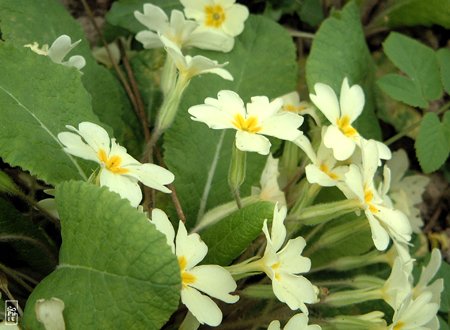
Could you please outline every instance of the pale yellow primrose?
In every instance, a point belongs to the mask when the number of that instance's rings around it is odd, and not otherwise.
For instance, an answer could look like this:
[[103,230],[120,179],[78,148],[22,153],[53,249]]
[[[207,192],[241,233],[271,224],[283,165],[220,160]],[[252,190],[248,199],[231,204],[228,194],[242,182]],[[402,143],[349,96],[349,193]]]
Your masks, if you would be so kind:
[[344,180],[344,175],[348,170],[348,166],[339,165],[333,155],[332,150],[326,147],[323,142],[324,141],[323,137],[327,129],[326,127],[322,127],[322,138],[317,153],[313,150],[312,144],[305,135],[302,135],[292,142],[302,149],[311,161],[305,168],[306,177],[309,183],[316,183],[321,186],[328,187],[335,186]]
[[64,146],[64,151],[75,156],[88,160],[96,161],[101,167],[99,175],[100,186],[106,186],[112,191],[117,193],[123,198],[128,199],[133,207],[138,206],[142,199],[142,193],[138,181],[151,188],[167,193],[172,192],[164,186],[174,181],[174,176],[171,172],[159,166],[147,163],[143,164],[139,162],[127,153],[125,148],[116,143],[115,138],[111,139],[106,131],[100,126],[96,124],[88,122],[81,122],[76,130],[76,128],[67,124],[68,129],[75,132],[63,132],[58,134],[58,138]]
[[337,185],[349,199],[355,198],[359,200],[371,227],[372,237],[375,247],[381,251],[385,250],[388,246],[391,238],[392,238],[397,250],[405,262],[411,259],[407,250],[407,245],[411,238],[412,230],[407,216],[400,211],[392,208],[386,204],[375,188],[374,181],[375,174],[378,167],[379,159],[378,151],[376,141],[372,140],[361,140],[362,162],[361,167],[351,163],[348,171],[345,175],[345,185]]
[[75,67],[76,69],[81,70],[85,66],[86,62],[83,56],[77,55],[71,56],[67,61],[63,61],[67,54],[81,42],[81,39],[71,44],[71,38],[66,35],[62,35],[56,39],[49,48],[47,44],[44,44],[40,49],[38,43],[28,44],[24,46],[29,48],[37,54],[47,56],[55,63],[61,64],[67,66]]
[[251,102],[245,107],[242,99],[235,92],[227,90],[223,90],[218,93],[218,99],[206,98],[204,104],[192,106],[188,111],[191,115],[193,120],[202,122],[214,129],[227,129],[229,128],[237,130],[235,143],[237,148],[242,151],[246,151],[257,152],[263,155],[267,155],[270,149],[271,143],[264,135],[273,136],[285,140],[292,141],[303,133],[297,129],[303,122],[303,117],[293,113],[279,111],[282,105],[282,99],[276,99],[270,102],[268,98],[264,96],[256,96],[251,98]]
[[172,59],[179,72],[179,79],[183,79],[183,81],[188,82],[193,77],[201,74],[212,73],[218,75],[224,79],[229,80],[233,80],[232,75],[227,70],[222,68],[229,63],[228,62],[221,64],[204,56],[199,55],[192,57],[188,55],[184,55],[179,47],[169,39],[163,36],[159,36],[168,54]]
[[293,310],[299,309],[308,316],[308,310],[305,303],[317,303],[318,288],[312,284],[309,280],[299,274],[308,272],[311,266],[311,262],[309,258],[301,256],[302,251],[307,244],[303,237],[298,237],[294,239],[290,239],[282,248],[286,238],[286,229],[283,223],[287,212],[286,206],[279,209],[275,206],[271,231],[269,235],[266,219],[263,226],[263,231],[266,237],[267,245],[263,257],[256,262],[272,281],[272,286],[274,294],[280,301],[285,303]]
[[182,287],[181,288],[181,301],[189,310],[201,324],[206,324],[210,326],[218,326],[222,320],[222,312],[214,301],[209,297],[201,293],[202,292],[214,298],[219,299],[227,303],[234,303],[239,300],[239,297],[231,294],[237,287],[235,282],[229,272],[221,266],[215,265],[203,265],[197,266],[206,256],[208,249],[207,245],[203,242],[197,233],[188,234],[183,222],[180,221],[177,234],[174,243],[175,231],[165,213],[161,210],[155,209],[152,213],[152,223],[154,223],[157,229],[166,235],[168,245],[171,247],[173,253],[177,256],[181,274]]
[[[342,82],[340,97],[339,101],[333,89],[328,85],[321,83],[316,83],[314,86],[315,94],[309,94],[312,101],[331,123],[327,128],[323,138],[325,146],[332,149],[334,157],[338,160],[342,161],[348,159],[353,153],[357,145],[360,146],[362,138],[357,130],[353,125],[354,121],[358,118],[363,109],[365,101],[364,93],[362,89],[359,85],[354,85],[350,87],[346,77]],[[381,142],[377,142],[378,155],[382,159],[389,159],[391,155],[390,149]]]
[[235,0],[179,0],[185,8],[184,10],[186,17],[195,19],[200,25],[202,29],[214,29],[222,32],[230,36],[234,37],[240,34],[244,29],[244,23],[249,15],[248,9],[243,5],[235,3]]
[[143,5],[143,13],[136,11],[134,13],[135,18],[148,29],[137,33],[136,40],[140,41],[146,49],[162,47],[165,46],[161,40],[161,35],[169,39],[180,48],[195,47],[203,49],[227,52],[233,48],[234,44],[234,38],[214,30],[204,30],[198,29],[199,25],[196,21],[186,20],[183,13],[177,10],[172,10],[170,20],[166,14],[161,8],[149,3]]

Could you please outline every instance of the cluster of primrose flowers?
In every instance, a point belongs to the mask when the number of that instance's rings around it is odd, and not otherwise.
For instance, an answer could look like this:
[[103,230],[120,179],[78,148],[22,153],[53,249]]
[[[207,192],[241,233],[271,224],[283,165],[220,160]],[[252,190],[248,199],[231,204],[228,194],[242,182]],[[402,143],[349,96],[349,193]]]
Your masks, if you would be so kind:
[[[225,90],[188,109],[191,119],[216,130],[231,129],[236,131],[229,171],[228,182],[235,201],[207,212],[191,233],[179,222],[177,233],[163,210],[153,208],[150,222],[166,236],[168,244],[178,260],[182,282],[181,301],[189,310],[186,320],[194,320],[195,328],[202,324],[217,326],[221,324],[223,313],[211,297],[232,304],[238,301],[236,280],[264,273],[270,279],[273,295],[293,311],[298,311],[286,325],[284,329],[325,329],[333,322],[333,329],[438,329],[437,313],[443,288],[442,278],[432,282],[442,260],[438,250],[433,250],[430,262],[422,271],[419,281],[415,286],[412,271],[414,261],[409,251],[412,232],[418,233],[422,224],[417,206],[427,183],[426,177],[416,176],[403,177],[408,167],[406,154],[400,151],[393,154],[386,145],[378,141],[365,139],[353,124],[364,108],[365,97],[361,86],[349,84],[349,79],[344,76],[339,96],[327,84],[317,83],[310,97],[313,104],[301,102],[297,93],[293,92],[271,100],[265,96],[253,96],[247,105],[235,91]],[[167,54],[161,77],[161,87],[164,97],[156,122],[150,146],[170,127],[177,113],[182,95],[193,77],[207,73],[215,74],[227,80],[233,80],[232,74],[224,68],[227,63],[220,64],[206,57],[184,55],[184,49],[193,47],[224,52],[232,51],[235,36],[239,35],[249,14],[247,8],[232,1],[218,0],[182,1],[184,12],[173,10],[169,18],[161,8],[151,4],[144,4],[143,12],[135,11],[134,16],[148,29],[137,33],[136,38],[146,48],[164,47]],[[58,138],[67,153],[100,164],[99,170],[91,176],[90,181],[117,193],[137,208],[143,199],[139,183],[165,193],[172,192],[166,187],[177,179],[168,169],[149,163],[142,163],[132,157],[100,125],[82,121],[77,127],[66,126],[72,132],[60,132]],[[326,244],[334,244],[339,237],[357,234],[364,226],[354,226],[354,222],[340,227],[338,232],[326,231],[326,223],[339,215],[355,213],[362,224],[368,224],[376,250],[365,255],[339,259],[321,269],[348,270],[383,261],[392,266],[391,275],[386,279],[370,276],[358,276],[349,281],[346,290],[324,294],[307,278],[311,268],[311,260],[302,254],[307,242],[302,236],[292,238],[301,224],[324,225]],[[208,248],[197,232],[253,200],[271,200],[275,204],[270,230],[267,219],[261,229],[265,237],[265,248],[257,255],[227,267],[215,265],[198,265],[207,254]],[[279,161],[270,155],[271,144],[267,136],[286,141],[281,161],[302,150],[306,156],[305,177],[298,180],[298,184],[306,188],[290,208],[278,183],[282,180]],[[391,323],[387,324],[379,310],[362,315],[343,315],[327,320],[316,319],[314,325],[310,325],[308,305],[316,304],[328,308],[348,305],[375,299],[383,299],[394,310]],[[268,156],[260,187],[249,197],[240,197],[239,188],[245,180],[246,155],[249,151]],[[72,44],[69,36],[61,36],[50,46],[26,45],[39,54],[49,56],[54,62],[80,69],[86,64],[82,56],[74,56],[64,62],[64,56],[79,43]],[[321,187],[337,187],[345,198],[336,202],[312,205]],[[300,129],[307,115],[311,130],[305,133]],[[280,322],[275,320],[269,324],[268,329],[280,329]],[[382,181],[379,173],[382,167]]]

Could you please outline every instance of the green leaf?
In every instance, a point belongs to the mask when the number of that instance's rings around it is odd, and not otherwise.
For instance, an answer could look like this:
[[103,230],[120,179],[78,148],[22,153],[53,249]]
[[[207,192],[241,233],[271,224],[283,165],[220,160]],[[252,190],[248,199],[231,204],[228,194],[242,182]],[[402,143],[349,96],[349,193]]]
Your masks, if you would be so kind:
[[265,219],[272,220],[274,209],[274,204],[270,202],[259,202],[243,208],[226,217],[216,224],[206,228],[201,234],[202,239],[208,246],[208,254],[202,262],[206,264],[217,264],[225,266],[230,264],[236,258],[249,246],[252,241],[262,233],[263,224]]
[[450,309],[450,264],[443,260],[440,268],[434,278],[437,279],[442,278],[444,281],[444,290],[441,294],[441,301],[440,308],[439,310],[444,313],[448,313]]
[[446,321],[443,317],[439,316],[438,316],[440,327],[439,329],[442,330],[450,330],[449,324],[448,321]]
[[324,17],[322,5],[320,0],[303,0],[300,8],[297,12],[301,20],[307,23],[312,26],[317,26],[323,21]]
[[[419,110],[404,103],[396,100],[390,97],[379,88],[380,82],[379,80],[376,88],[375,88],[377,115],[383,121],[392,125],[398,132],[402,131],[405,127],[408,127],[418,122],[422,119],[422,115]],[[376,61],[377,69],[377,75],[380,76],[395,70],[395,67],[384,54],[384,53],[380,51],[373,54]],[[415,140],[419,130],[418,126],[407,132],[407,136]]]
[[374,63],[366,43],[359,15],[359,8],[352,0],[340,11],[335,12],[332,16],[323,21],[314,38],[310,54],[306,64],[306,77],[310,92],[314,92],[314,84],[319,82],[329,85],[338,93],[344,78],[348,77],[351,84],[360,84],[364,90],[366,102],[363,112],[356,122],[356,126],[362,135],[367,138],[381,139],[381,131],[374,112],[374,76],[375,68]]
[[[251,96],[264,95],[273,98],[295,90],[297,75],[294,45],[290,36],[281,26],[264,17],[252,16],[246,21],[244,32],[237,38],[233,51],[227,54],[204,51],[200,53],[221,62],[229,62],[226,68],[235,77],[232,83],[211,74],[195,77],[186,91],[174,123],[164,136],[164,143],[166,164],[177,178],[174,183],[184,211],[187,217],[188,227],[194,225],[208,209],[231,200],[232,196],[227,183],[227,177],[232,147],[235,137],[235,130],[212,130],[202,123],[191,120],[187,111],[190,106],[204,103],[206,97],[216,97],[219,90],[228,89],[237,92],[245,102],[249,102]],[[255,153],[248,153],[246,180],[241,187],[241,196],[250,195],[250,187],[257,184],[267,158]]]
[[372,28],[386,26],[393,28],[404,26],[413,26],[422,25],[424,26],[439,25],[445,28],[450,28],[450,0],[430,0],[426,1],[420,0],[391,0],[387,8],[380,13],[371,25]]
[[447,110],[444,114],[442,121],[443,125],[444,125],[445,135],[446,135],[449,147],[450,149],[450,111]]
[[111,72],[104,67],[97,64],[91,53],[88,42],[78,22],[73,19],[61,3],[56,0],[31,1],[25,0],[1,0],[0,5],[0,26],[2,34],[2,39],[14,44],[19,48],[26,44],[37,42],[41,45],[46,44],[50,45],[57,37],[63,34],[69,35],[73,42],[82,39],[81,43],[69,53],[69,56],[76,55],[82,55],[86,60],[86,65],[82,70],[82,81],[85,87],[92,97],[92,108],[102,122],[112,127],[118,141],[136,156],[140,154],[141,148],[139,141],[142,136],[138,122],[128,99],[120,83]]
[[[396,80],[390,75],[381,78],[379,85],[389,96],[413,106],[427,107],[429,101],[440,98],[442,94],[442,89],[439,68],[437,58],[435,52],[430,48],[413,39],[395,32],[392,32],[382,45],[385,53],[394,64],[402,71],[408,75],[408,77],[397,75]],[[404,89],[402,94],[402,84]]]
[[133,33],[137,33],[138,32],[146,29],[146,27],[139,22],[134,16],[134,11],[143,12],[143,5],[146,3],[150,3],[157,6],[161,7],[166,13],[169,18],[171,10],[176,9],[182,11],[183,7],[178,0],[154,0],[150,1],[146,0],[120,0],[113,3],[110,11],[106,14],[106,19],[110,24],[124,28],[128,30]]
[[425,173],[430,173],[440,168],[446,160],[448,156],[450,148],[448,141],[448,132],[443,124],[439,120],[438,116],[434,113],[427,113],[422,120],[417,138],[415,144],[416,153],[421,167]]
[[[16,266],[20,261],[24,262],[43,275],[47,274],[53,270],[57,264],[57,251],[52,243],[48,241],[43,231],[33,223],[31,219],[26,218],[4,199],[0,198],[0,250],[4,249],[5,245],[12,249],[12,253],[8,253],[8,256],[2,255],[0,262],[9,262],[13,261]],[[5,258],[2,257],[10,257],[15,256],[11,259]]]
[[437,56],[440,68],[441,78],[442,83],[445,91],[449,94],[450,94],[450,49],[444,48],[437,50]]
[[417,107],[426,108],[428,104],[426,100],[421,96],[421,92],[418,85],[411,80],[405,76],[401,76],[397,74],[387,74],[378,80],[378,85],[383,91],[394,99],[405,103],[412,106]]
[[24,327],[28,329],[44,329],[35,318],[34,306],[37,299],[56,297],[65,302],[64,316],[66,327],[72,329],[160,329],[170,316],[178,308],[180,285],[180,274],[177,260],[167,244],[166,239],[148,220],[144,214],[131,207],[128,202],[106,188],[101,188],[87,183],[70,181],[57,186],[56,201],[61,218],[62,236],[62,244],[60,252],[60,263],[57,269],[39,284],[27,301],[24,318]]
[[8,44],[0,44],[0,66],[2,70],[0,77],[0,150],[0,157],[13,166],[18,166],[50,184],[56,184],[65,180],[74,179],[86,179],[89,175],[88,167],[84,166],[85,170],[80,167],[80,160],[64,152],[63,147],[56,137],[58,133],[67,130],[65,125],[77,125],[82,121],[99,122],[91,110],[90,97],[82,85],[80,79],[81,75],[76,69],[54,64],[49,58],[38,55],[26,48],[17,49]]

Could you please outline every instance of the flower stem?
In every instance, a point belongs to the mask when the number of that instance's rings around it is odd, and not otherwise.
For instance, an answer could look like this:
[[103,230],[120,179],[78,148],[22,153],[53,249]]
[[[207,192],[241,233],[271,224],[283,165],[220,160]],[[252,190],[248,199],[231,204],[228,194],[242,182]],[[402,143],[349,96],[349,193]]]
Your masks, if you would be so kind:
[[239,209],[243,207],[241,202],[239,190],[241,186],[245,180],[246,170],[246,152],[239,150],[233,142],[232,152],[229,170],[228,175],[228,183],[232,193],[236,201],[236,203]]

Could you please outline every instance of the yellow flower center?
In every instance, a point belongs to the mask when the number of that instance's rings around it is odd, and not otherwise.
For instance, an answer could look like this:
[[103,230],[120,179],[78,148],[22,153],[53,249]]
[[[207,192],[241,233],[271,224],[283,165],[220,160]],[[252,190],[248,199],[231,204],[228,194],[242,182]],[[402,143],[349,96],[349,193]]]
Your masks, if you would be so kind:
[[100,149],[97,155],[102,164],[104,165],[106,169],[115,174],[125,174],[129,172],[129,170],[121,167],[122,160],[120,156],[114,155],[110,157],[108,157],[105,151],[106,150]]
[[272,270],[274,271],[274,275],[275,279],[279,281],[280,279],[280,275],[278,269],[279,269],[281,265],[280,261],[277,262],[271,265]]
[[237,129],[251,133],[255,133],[260,132],[261,128],[258,124],[258,119],[254,116],[249,116],[248,118],[244,118],[241,114],[237,114],[234,116],[234,120],[232,123]]
[[288,112],[299,113],[304,112],[302,111],[306,110],[307,106],[303,105],[300,105],[296,106],[292,104],[287,104],[283,106],[283,110]]
[[323,163],[319,167],[321,171],[328,175],[331,179],[336,180],[339,178],[335,173],[331,172],[327,165]]
[[178,256],[178,261],[180,269],[180,273],[182,282],[182,288],[186,288],[187,286],[196,282],[196,277],[192,274],[186,271],[185,269],[187,265],[187,261],[185,257],[184,256],[180,256],[179,258]]
[[211,27],[218,28],[222,25],[226,18],[224,9],[219,5],[213,5],[209,6],[205,6],[204,10],[206,18],[205,21],[206,26]]
[[365,203],[369,206],[369,210],[373,213],[375,213],[379,211],[371,202],[373,199],[373,192],[369,189],[365,189],[364,193],[364,197]]
[[358,134],[357,130],[351,126],[350,122],[350,118],[346,115],[344,115],[344,116],[338,119],[336,123],[338,127],[343,134],[348,137],[352,137]]
[[401,321],[399,322],[394,326],[393,330],[400,330],[404,327],[405,323]]

